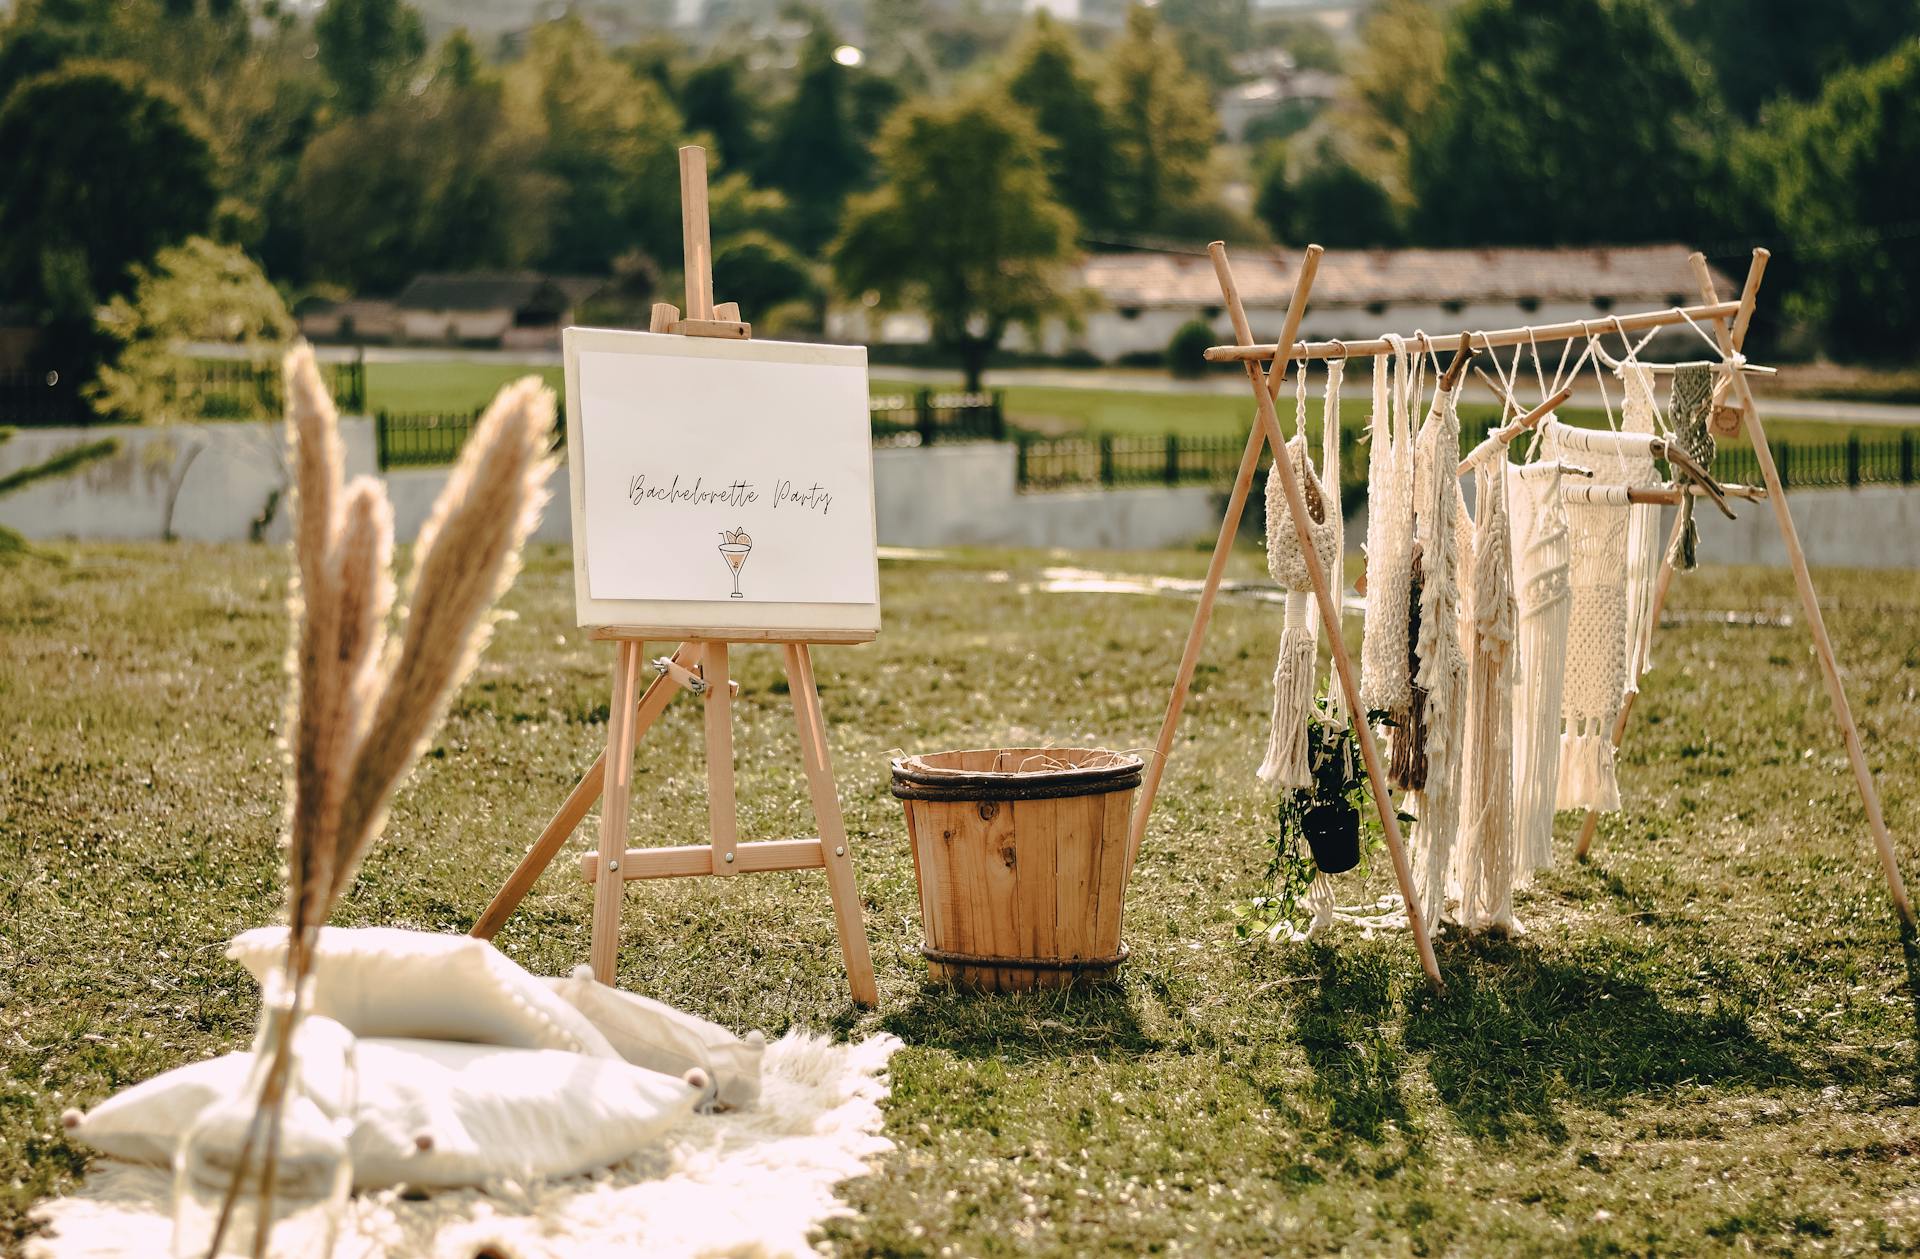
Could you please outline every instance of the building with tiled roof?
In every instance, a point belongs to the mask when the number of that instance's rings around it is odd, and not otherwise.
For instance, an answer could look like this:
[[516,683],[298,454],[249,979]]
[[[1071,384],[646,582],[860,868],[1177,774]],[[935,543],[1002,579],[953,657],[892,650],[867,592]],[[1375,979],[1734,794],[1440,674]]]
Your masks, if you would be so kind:
[[[1355,250],[1328,250],[1321,259],[1301,333],[1307,339],[1362,339],[1392,332],[1490,329],[1584,319],[1698,300],[1686,245],[1659,244],[1620,247]],[[1222,343],[1233,339],[1211,264],[1203,251],[1092,254],[1077,269],[1088,302],[1076,329],[1060,321],[1043,328],[1038,349],[1047,354],[1089,353],[1104,362],[1163,355],[1176,330],[1193,319],[1210,323]],[[1302,256],[1298,248],[1233,249],[1233,270],[1257,337],[1277,336]],[[925,319],[907,311],[875,321],[844,320],[847,335],[872,330],[882,342],[925,341]],[[1009,349],[1034,349],[1022,330],[1007,337]],[[1738,287],[1716,272],[1720,293],[1732,297]],[[1663,340],[1678,349],[1685,343],[1669,329]]]

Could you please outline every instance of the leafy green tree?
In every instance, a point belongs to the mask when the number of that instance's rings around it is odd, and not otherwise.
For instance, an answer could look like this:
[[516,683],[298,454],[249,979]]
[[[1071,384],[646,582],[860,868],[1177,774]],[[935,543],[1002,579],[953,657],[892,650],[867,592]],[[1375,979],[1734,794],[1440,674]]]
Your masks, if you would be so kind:
[[800,52],[800,72],[793,95],[777,113],[759,172],[762,182],[785,193],[792,210],[791,240],[802,249],[815,250],[832,238],[847,196],[868,180],[872,159],[857,127],[852,92],[856,69],[835,63],[832,53],[838,41],[823,25],[810,34]]
[[1436,0],[1381,0],[1364,18],[1356,48],[1347,60],[1347,73],[1331,112],[1331,126],[1339,136],[1343,155],[1388,192],[1403,216],[1410,206],[1408,166],[1412,135],[1430,115],[1444,82],[1446,46],[1443,14]]
[[838,285],[850,295],[873,293],[887,305],[915,303],[927,312],[936,344],[958,353],[969,389],[978,389],[990,355],[1012,323],[1037,324],[1046,314],[1065,309],[1069,298],[1063,286],[1075,232],[1071,214],[1054,199],[1045,166],[1043,144],[1028,114],[994,94],[984,93],[949,100],[916,102],[903,107],[885,129],[878,143],[882,185],[851,200],[842,235],[831,250]]
[[1046,161],[1054,192],[1087,229],[1100,229],[1113,221],[1114,138],[1112,124],[1098,88],[1073,37],[1043,9],[1033,19],[1024,38],[1011,57],[1005,81],[1008,96],[1031,112],[1043,138],[1049,142]]
[[1818,94],[1826,80],[1836,73],[1874,61],[1920,30],[1920,7],[1911,0],[1825,0],[1811,4],[1801,0],[1675,0],[1666,7],[1676,31],[1704,54],[1729,107],[1745,118],[1753,118],[1764,103],[1782,95],[1805,100]]
[[721,167],[732,170],[751,170],[760,154],[758,139],[759,113],[752,94],[747,89],[745,64],[738,57],[722,56],[702,63],[686,73],[677,95],[688,132],[703,133],[710,138]]
[[96,410],[105,416],[136,422],[207,417],[218,412],[217,398],[206,391],[206,381],[184,349],[188,343],[217,342],[263,350],[286,343],[294,334],[294,322],[279,294],[253,261],[237,249],[198,236],[159,251],[150,267],[138,267],[132,297],[115,297],[98,316],[102,330],[120,349],[87,392]]
[[208,228],[217,200],[214,157],[205,134],[174,98],[123,63],[78,61],[22,83],[0,108],[0,168],[7,176],[0,188],[0,277],[9,291],[37,303],[50,318],[90,317],[94,303],[126,288],[132,267],[151,258],[158,248]]
[[1398,210],[1387,191],[1375,180],[1346,159],[1331,136],[1323,135],[1304,160],[1295,157],[1284,144],[1271,145],[1263,151],[1256,169],[1256,211],[1279,241],[1297,245],[1313,242],[1340,248],[1384,248],[1400,243],[1404,234]]
[[1436,244],[1576,244],[1685,239],[1703,225],[1702,195],[1718,181],[1718,163],[1709,139],[1720,109],[1696,57],[1681,44],[1651,0],[1467,0],[1448,30],[1444,91],[1436,96],[1427,118],[1412,129],[1409,168],[1416,236]]
[[676,149],[683,131],[680,115],[657,82],[639,77],[575,16],[536,27],[524,57],[508,68],[506,80],[511,117],[531,127],[537,150],[536,168],[557,189],[548,245],[540,259],[547,268],[571,272],[604,274],[614,257],[634,247],[660,258],[680,240]]
[[1882,61],[1833,76],[1814,103],[1781,103],[1767,112],[1759,129],[1745,138],[1741,152],[1785,240],[1771,282],[1782,283],[1789,293],[1788,312],[1816,328],[1829,354],[1873,358],[1911,358],[1920,351],[1920,239],[1911,231],[1916,171],[1920,171],[1920,39],[1910,39]]
[[1203,195],[1217,124],[1205,84],[1192,75],[1152,9],[1137,6],[1129,10],[1125,33],[1108,51],[1103,74],[1104,97],[1115,128],[1114,216],[1121,227],[1148,232]]
[[525,265],[546,249],[548,215],[556,191],[552,178],[536,167],[536,137],[511,123],[499,83],[485,79],[466,89],[435,85],[420,96],[394,100],[363,117],[346,119],[318,136],[303,154],[293,192],[306,253],[315,277],[367,292],[391,292],[422,271]]
[[341,109],[356,116],[371,111],[401,87],[417,69],[428,48],[420,17],[402,0],[329,0],[313,24],[320,62],[335,84]]
[[789,303],[810,301],[818,295],[819,285],[807,260],[790,247],[764,232],[751,230],[724,235],[715,243],[713,257],[714,290],[719,299],[738,302],[747,320],[767,318],[776,307]]
[[1158,9],[1186,64],[1215,88],[1225,87],[1238,79],[1230,64],[1234,55],[1252,46],[1254,34],[1249,0],[1161,0]]

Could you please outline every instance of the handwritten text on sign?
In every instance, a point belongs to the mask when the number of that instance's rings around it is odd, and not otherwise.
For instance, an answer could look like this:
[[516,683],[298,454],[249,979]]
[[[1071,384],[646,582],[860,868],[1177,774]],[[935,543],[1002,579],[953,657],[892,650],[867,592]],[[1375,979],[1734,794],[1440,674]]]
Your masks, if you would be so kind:
[[863,365],[582,351],[578,364],[588,582],[594,599],[863,604],[878,602],[871,480],[871,443]]

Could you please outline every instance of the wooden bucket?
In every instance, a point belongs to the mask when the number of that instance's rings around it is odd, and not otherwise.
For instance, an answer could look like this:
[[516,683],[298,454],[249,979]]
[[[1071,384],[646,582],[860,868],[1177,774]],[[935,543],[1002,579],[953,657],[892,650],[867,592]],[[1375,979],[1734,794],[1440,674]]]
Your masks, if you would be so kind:
[[892,761],[892,793],[903,801],[913,850],[926,940],[922,947],[933,979],[981,991],[1015,991],[1058,986],[1111,973],[1127,956],[1120,937],[1124,894],[1131,867],[1128,845],[1129,818],[1143,767],[1139,756],[1098,750],[1021,748],[954,751]]

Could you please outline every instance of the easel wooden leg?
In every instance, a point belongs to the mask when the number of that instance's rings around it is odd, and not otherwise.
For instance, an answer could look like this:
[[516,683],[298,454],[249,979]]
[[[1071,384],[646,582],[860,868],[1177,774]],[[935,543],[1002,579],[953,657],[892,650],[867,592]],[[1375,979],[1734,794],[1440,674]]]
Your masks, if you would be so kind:
[[809,649],[805,644],[786,644],[786,668],[797,733],[810,792],[843,959],[855,1003],[869,1008],[878,1004],[878,992],[844,823],[831,768],[831,759]]
[[[607,755],[604,748],[490,903],[469,933],[478,939],[492,939],[545,871],[602,794]],[[638,701],[634,739],[637,743],[646,733],[681,687],[671,675],[663,674],[650,683]],[[681,644],[672,659],[688,668],[698,659],[698,649],[691,644]]]
[[617,643],[604,771],[605,783],[601,822],[590,957],[594,977],[601,983],[613,985],[618,943],[620,911],[625,883],[619,868],[626,849],[637,721],[635,697],[644,645],[636,640]]
[[708,686],[704,698],[705,740],[709,790],[709,824],[713,874],[727,876],[736,873],[737,817],[731,713],[728,644],[714,641],[705,646],[701,672]]

